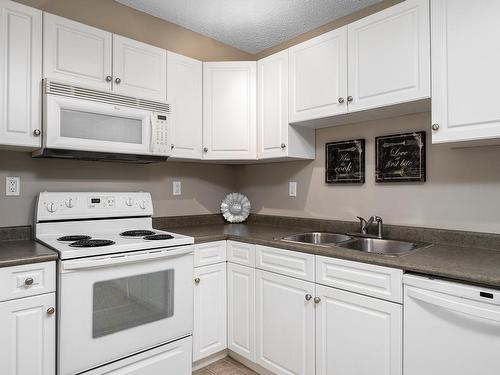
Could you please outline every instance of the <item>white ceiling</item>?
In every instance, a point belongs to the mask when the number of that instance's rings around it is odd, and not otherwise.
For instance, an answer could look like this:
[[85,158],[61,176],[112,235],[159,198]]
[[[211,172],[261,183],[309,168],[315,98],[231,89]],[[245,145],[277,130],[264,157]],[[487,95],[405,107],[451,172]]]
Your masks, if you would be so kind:
[[115,0],[123,4],[166,20],[253,54],[273,46],[334,20],[354,12],[382,0]]

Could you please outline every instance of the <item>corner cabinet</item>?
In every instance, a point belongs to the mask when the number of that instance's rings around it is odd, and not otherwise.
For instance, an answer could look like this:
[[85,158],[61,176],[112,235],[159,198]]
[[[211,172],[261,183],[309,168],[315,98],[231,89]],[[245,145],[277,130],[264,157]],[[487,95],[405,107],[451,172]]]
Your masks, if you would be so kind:
[[256,62],[244,61],[242,62],[208,62],[203,64],[203,159],[212,160],[253,160],[257,159],[256,142]]
[[500,2],[495,0],[468,1],[464,0],[431,0],[432,85],[433,98],[432,103],[432,143],[449,143],[469,141],[482,141],[477,143],[500,143],[500,111],[498,89],[500,85],[500,54],[498,50],[500,27],[498,20],[500,12]]
[[288,64],[289,54],[286,50],[257,61],[257,96],[258,100],[257,107],[257,132],[258,136],[257,143],[258,148],[257,152],[259,160],[265,159],[284,158],[315,159],[315,134],[314,129],[289,125],[288,106],[289,93],[288,86]]
[[171,52],[167,52],[167,102],[172,105],[171,124],[169,128],[170,134],[170,138],[171,158],[194,159],[201,159],[202,155],[202,136],[203,126],[202,119],[203,115],[202,108],[202,78],[203,66],[202,62],[194,59]]
[[38,10],[12,1],[0,0],[0,138],[0,147],[17,148],[32,150],[39,148],[41,144],[40,138],[41,120],[42,36],[42,12]]

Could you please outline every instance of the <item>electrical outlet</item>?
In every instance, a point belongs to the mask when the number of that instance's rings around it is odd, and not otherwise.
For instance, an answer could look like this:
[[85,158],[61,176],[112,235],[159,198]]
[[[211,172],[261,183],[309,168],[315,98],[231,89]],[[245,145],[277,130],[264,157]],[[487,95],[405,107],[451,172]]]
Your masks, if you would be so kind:
[[173,195],[181,195],[182,191],[181,181],[173,181]]
[[19,196],[20,194],[20,177],[6,177],[6,195],[9,196]]
[[297,182],[289,182],[289,196],[292,197],[296,197],[297,195]]

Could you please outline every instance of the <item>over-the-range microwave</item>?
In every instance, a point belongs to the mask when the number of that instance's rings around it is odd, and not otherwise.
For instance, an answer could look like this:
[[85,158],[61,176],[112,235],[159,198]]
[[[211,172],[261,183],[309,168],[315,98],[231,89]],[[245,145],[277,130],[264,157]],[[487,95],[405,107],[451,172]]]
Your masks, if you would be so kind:
[[168,139],[170,106],[165,103],[150,101],[72,85],[45,79],[43,83],[43,110],[42,149],[33,152],[33,157],[46,157],[148,163],[166,160],[170,151]]

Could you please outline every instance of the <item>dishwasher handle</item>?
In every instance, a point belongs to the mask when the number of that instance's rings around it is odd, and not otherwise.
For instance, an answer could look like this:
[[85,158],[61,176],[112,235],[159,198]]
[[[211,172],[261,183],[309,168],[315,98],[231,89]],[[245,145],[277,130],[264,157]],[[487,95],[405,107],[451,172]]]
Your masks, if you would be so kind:
[[[406,292],[407,296],[414,299],[422,301],[426,303],[471,316],[493,321],[496,322],[500,322],[500,310],[491,308],[485,308],[484,305],[485,305],[490,306],[484,303],[472,301],[468,303],[461,301],[458,297],[450,296],[426,290],[411,287],[407,287]],[[479,303],[484,306],[478,306]],[[494,305],[490,305],[493,307],[498,307]]]

